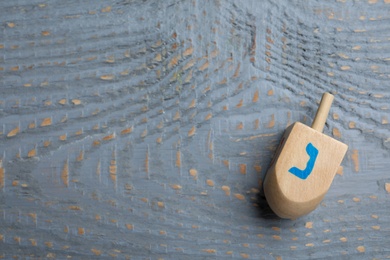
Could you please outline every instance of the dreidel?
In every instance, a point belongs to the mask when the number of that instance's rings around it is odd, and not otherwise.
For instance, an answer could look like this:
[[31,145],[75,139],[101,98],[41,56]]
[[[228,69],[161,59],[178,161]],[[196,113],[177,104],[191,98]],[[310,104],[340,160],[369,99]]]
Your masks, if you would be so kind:
[[299,122],[296,122],[288,127],[285,131],[266,175],[263,185],[264,192],[269,205],[276,215],[282,218],[294,219],[307,214],[314,210],[323,199],[331,184],[348,148],[347,145],[328,136],[322,133],[334,96],[328,93],[324,93],[311,127],[305,125]]

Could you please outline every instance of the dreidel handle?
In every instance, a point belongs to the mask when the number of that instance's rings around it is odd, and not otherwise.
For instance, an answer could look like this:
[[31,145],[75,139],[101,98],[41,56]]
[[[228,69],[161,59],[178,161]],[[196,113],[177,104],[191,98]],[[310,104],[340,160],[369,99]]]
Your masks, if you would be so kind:
[[320,102],[320,104],[314,119],[311,127],[317,131],[322,132],[327,118],[329,113],[330,108],[334,99],[333,95],[329,93],[324,93]]

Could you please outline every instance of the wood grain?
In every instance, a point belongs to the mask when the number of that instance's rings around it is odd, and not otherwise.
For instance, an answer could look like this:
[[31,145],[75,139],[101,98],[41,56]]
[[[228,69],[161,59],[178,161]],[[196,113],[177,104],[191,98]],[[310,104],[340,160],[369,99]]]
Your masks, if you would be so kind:
[[[390,100],[389,31],[390,1],[244,1],[125,1],[28,1],[0,1],[0,127],[0,256],[4,258],[63,258],[200,259],[229,258],[246,259],[332,258],[372,259],[390,257],[389,158],[390,145],[389,108]],[[321,206],[306,217],[293,221],[281,221],[270,211],[262,195],[261,183],[284,129],[296,120],[311,125],[322,92],[329,92],[336,95],[324,132],[350,146],[341,173],[337,175]]]

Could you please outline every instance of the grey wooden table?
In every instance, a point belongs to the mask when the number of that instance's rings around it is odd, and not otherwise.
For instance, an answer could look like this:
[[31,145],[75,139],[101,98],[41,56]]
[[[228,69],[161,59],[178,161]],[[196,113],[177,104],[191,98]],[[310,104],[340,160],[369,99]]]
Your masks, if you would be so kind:
[[[64,258],[199,259],[296,259],[319,258],[348,259],[390,259],[390,0],[284,1],[133,1],[129,0],[105,1],[18,0],[0,2],[0,256],[6,259]],[[311,214],[293,221],[278,219],[267,206],[261,187],[266,171],[284,129],[294,121],[311,124],[321,94],[326,91],[337,95],[325,128],[325,133],[349,145],[349,150],[323,203]]]

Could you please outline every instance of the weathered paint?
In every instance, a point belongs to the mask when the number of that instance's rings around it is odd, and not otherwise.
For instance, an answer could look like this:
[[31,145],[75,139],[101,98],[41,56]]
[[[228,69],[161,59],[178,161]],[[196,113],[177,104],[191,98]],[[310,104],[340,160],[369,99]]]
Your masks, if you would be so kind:
[[[389,76],[389,1],[260,1],[128,1],[34,1],[0,1],[0,206],[0,258],[92,258],[97,257],[125,259],[193,259],[236,258],[240,259],[341,258],[365,259],[389,257],[390,193],[389,161],[390,141],[389,114],[390,103]],[[273,215],[262,197],[261,183],[285,126],[297,121],[311,123],[321,94],[327,90],[337,96],[324,132],[349,145],[350,149],[329,191],[320,207],[306,217],[293,221],[282,221]]]

